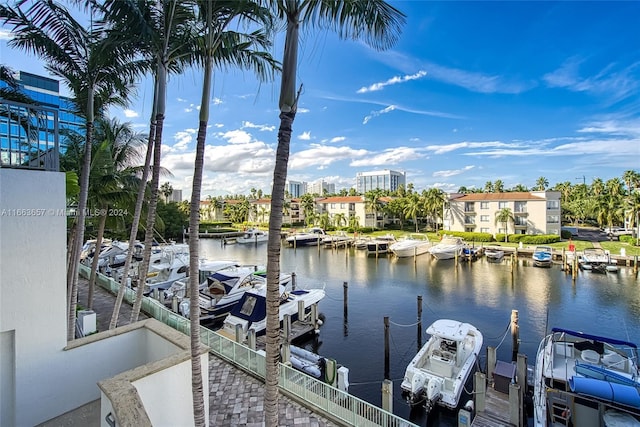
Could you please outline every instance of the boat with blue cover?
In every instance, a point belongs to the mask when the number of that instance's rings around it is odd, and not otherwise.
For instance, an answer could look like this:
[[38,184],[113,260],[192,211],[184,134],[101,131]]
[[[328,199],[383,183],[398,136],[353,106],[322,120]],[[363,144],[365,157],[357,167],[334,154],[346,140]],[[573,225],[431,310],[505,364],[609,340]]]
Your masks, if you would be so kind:
[[638,368],[638,349],[636,344],[632,342],[555,327],[541,342],[537,353],[534,374],[534,425],[538,427],[568,425],[587,427],[608,426],[605,415],[609,418],[623,418],[630,421],[626,425],[640,425],[640,372]]
[[533,261],[533,265],[537,267],[551,267],[552,261],[552,248],[549,246],[537,246],[534,250],[532,257]]

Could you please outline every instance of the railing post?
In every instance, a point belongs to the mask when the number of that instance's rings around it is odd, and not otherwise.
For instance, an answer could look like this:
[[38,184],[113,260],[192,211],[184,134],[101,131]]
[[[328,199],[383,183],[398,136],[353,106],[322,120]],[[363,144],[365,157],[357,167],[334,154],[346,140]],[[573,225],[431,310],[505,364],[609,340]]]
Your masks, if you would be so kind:
[[388,412],[393,413],[393,384],[391,380],[385,379],[382,384],[382,409]]

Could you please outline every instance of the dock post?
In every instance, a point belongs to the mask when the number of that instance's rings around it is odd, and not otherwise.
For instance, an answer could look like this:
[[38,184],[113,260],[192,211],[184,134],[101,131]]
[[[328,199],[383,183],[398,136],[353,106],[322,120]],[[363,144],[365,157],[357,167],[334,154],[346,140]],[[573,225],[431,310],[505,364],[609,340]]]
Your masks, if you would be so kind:
[[344,281],[346,282],[343,282],[343,336],[346,337],[348,336],[348,282]]
[[178,309],[179,305],[178,298],[177,296],[174,296],[172,300],[172,310],[173,312],[178,313]]
[[317,307],[317,303],[315,303],[311,305],[311,321],[314,327],[314,332],[315,334],[319,334],[318,313]]
[[565,250],[566,249],[562,248],[562,253],[561,255],[562,259],[563,271],[567,272],[567,264],[566,259]]
[[511,324],[512,346],[512,361],[517,361],[517,356],[519,349],[519,335],[518,314],[518,310],[512,310],[511,317]]
[[164,305],[165,303],[165,291],[163,291],[158,293],[158,299],[160,302],[160,303]]
[[389,379],[390,364],[389,341],[389,317],[385,315],[384,320],[384,377],[385,379]]
[[296,274],[297,273],[293,272],[291,274],[291,285],[292,291],[296,290],[296,286],[297,282]]
[[[523,407],[524,402],[524,397],[527,387],[527,356],[523,354],[518,354],[517,362],[516,367],[516,375],[517,379],[516,381],[519,386],[519,401]],[[523,409],[520,409],[520,419],[524,421]]]
[[249,329],[248,334],[248,342],[249,348],[250,348],[255,351],[256,349],[256,333],[254,329]]
[[638,257],[636,254],[634,257],[634,267],[633,272],[637,274],[638,272]]
[[305,319],[305,306],[304,301],[299,300],[297,308],[298,308],[298,320],[300,321],[304,321]]
[[283,317],[283,326],[284,344],[282,347],[282,363],[290,366],[290,349],[291,327],[291,318],[289,314],[285,314]]
[[489,346],[487,348],[487,376],[489,379],[489,381],[493,381],[493,374],[497,360],[497,350],[495,347]]
[[417,299],[417,307],[418,313],[417,317],[418,321],[417,330],[417,345],[418,351],[421,349],[422,345],[422,296],[418,294]]
[[510,271],[513,277],[514,269],[514,254],[511,254],[510,257]]
[[388,412],[393,413],[393,384],[391,380],[385,379],[382,384],[382,409]]
[[235,340],[237,343],[241,343],[243,340],[243,329],[242,325],[238,324],[236,324],[235,331]]
[[482,372],[478,371],[474,375],[474,407],[476,408],[476,412],[480,413],[485,411],[486,405],[486,376]]
[[522,405],[520,399],[520,390],[521,386],[517,384],[509,384],[509,393],[508,397],[509,401],[509,421],[511,424],[519,427],[522,426]]

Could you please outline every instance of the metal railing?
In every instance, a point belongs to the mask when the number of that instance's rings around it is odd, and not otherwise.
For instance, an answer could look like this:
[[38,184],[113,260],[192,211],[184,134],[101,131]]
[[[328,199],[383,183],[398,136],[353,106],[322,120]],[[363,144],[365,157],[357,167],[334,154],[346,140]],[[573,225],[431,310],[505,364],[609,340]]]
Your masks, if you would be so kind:
[[[409,427],[416,425],[383,409],[378,407],[281,363],[280,372],[279,387],[310,409],[317,413],[347,425],[362,426]],[[266,375],[266,362],[263,354],[227,338],[201,325],[200,334],[202,343],[210,348],[211,353],[230,362],[239,368],[263,380]],[[150,316],[185,334],[190,335],[190,320],[171,311],[155,299],[143,296],[142,310]],[[112,293],[118,293],[119,283],[109,277],[98,273],[96,283]],[[135,300],[136,292],[129,288],[125,288],[124,300],[132,304]],[[80,272],[85,278],[89,276],[90,268],[80,264]]]

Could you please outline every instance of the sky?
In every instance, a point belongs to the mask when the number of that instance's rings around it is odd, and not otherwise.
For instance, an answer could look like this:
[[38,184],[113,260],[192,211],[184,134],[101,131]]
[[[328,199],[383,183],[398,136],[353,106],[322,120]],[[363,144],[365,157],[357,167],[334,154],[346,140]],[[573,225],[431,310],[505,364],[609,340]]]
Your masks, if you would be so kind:
[[[287,179],[312,183],[321,179],[336,186],[336,191],[355,187],[355,173],[388,169],[403,172],[418,191],[435,187],[451,193],[462,187],[483,189],[487,181],[501,180],[507,189],[521,183],[531,189],[542,176],[552,185],[562,182],[590,184],[593,179],[621,178],[625,170],[640,170],[640,34],[637,30],[640,2],[454,1],[432,2],[414,0],[390,2],[408,16],[397,45],[379,53],[360,41],[340,40],[334,33],[302,29],[297,82],[302,88],[297,115],[294,122]],[[259,82],[250,71],[215,70],[206,147],[202,197],[250,193],[252,188],[270,195],[277,143],[279,76],[272,82]],[[183,191],[183,199],[190,196],[201,89],[201,71],[192,69],[181,76],[170,77],[161,162],[173,175],[160,179]],[[140,132],[147,132],[153,92],[148,78],[137,86],[137,95],[128,108],[112,109],[110,115],[133,125]],[[12,51],[6,44],[10,34],[0,29],[0,62],[20,70],[47,75],[37,58]],[[283,35],[276,38],[271,55],[282,59]]]

